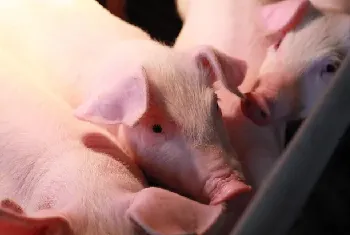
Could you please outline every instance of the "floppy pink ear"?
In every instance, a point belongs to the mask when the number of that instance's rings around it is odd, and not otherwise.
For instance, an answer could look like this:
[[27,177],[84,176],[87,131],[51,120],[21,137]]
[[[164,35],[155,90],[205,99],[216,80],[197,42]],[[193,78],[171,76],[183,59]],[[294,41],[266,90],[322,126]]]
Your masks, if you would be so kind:
[[109,84],[103,85],[99,90],[95,91],[91,97],[80,105],[74,112],[75,116],[81,120],[82,120],[97,124],[124,124],[130,126],[134,126],[147,110],[149,94],[148,93],[148,87],[146,75],[143,68],[138,69],[134,69],[121,78],[117,77]]
[[49,230],[50,234],[65,235],[73,235],[70,225],[65,217],[53,211],[45,210],[38,213],[32,216],[27,216],[19,205],[13,201],[8,199],[6,199],[1,202],[0,211],[0,228],[1,234],[12,235],[46,235]]
[[305,15],[310,4],[309,0],[285,0],[275,3],[269,4],[262,7],[261,12],[263,22],[269,33],[278,40],[291,30],[298,24],[300,23],[302,19]]
[[149,234],[154,235],[169,235],[202,234],[206,232],[216,221],[223,210],[223,206],[219,205],[215,206],[204,205],[179,195],[163,189],[151,187],[144,189],[137,193],[130,207],[126,213],[129,218],[143,229]]
[[241,60],[234,58],[230,57],[223,53],[218,51],[210,46],[199,46],[194,49],[194,55],[195,61],[199,69],[204,69],[209,75],[209,81],[210,85],[220,80],[224,86],[229,90],[239,96],[241,96],[241,94],[237,87],[242,83],[246,73],[247,67],[245,62]]

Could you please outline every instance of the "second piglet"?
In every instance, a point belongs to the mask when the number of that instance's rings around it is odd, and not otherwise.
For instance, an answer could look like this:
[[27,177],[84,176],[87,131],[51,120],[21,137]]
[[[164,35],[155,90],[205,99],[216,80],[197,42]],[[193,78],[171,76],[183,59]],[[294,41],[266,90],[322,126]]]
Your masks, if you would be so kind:
[[[124,142],[123,146],[129,146],[128,152],[135,153],[135,160],[148,176],[164,186],[205,203],[217,204],[230,199],[241,193],[250,191],[250,187],[242,182],[243,177],[240,164],[236,158],[236,154],[229,143],[227,134],[224,129],[214,91],[216,82],[221,81],[233,92],[239,95],[237,87],[242,81],[246,69],[242,62],[230,59],[210,47],[197,47],[180,53],[147,38],[129,35],[127,39],[121,40],[123,34],[132,31],[127,23],[113,16],[93,1],[76,0],[69,3],[61,4],[56,1],[48,1],[36,7],[27,6],[21,10],[21,18],[13,17],[19,13],[8,11],[2,13],[1,18],[5,22],[1,27],[5,29],[11,40],[7,42],[16,52],[26,51],[36,55],[33,64],[46,75],[36,81],[65,100],[76,110],[75,114],[79,119],[103,126]],[[90,19],[97,14],[101,20],[97,22]],[[17,27],[7,27],[9,22],[15,22]],[[31,31],[25,30],[29,21]],[[85,36],[82,42],[81,35]]]
[[[342,11],[324,9],[318,6],[317,1],[301,0],[289,0],[267,5],[263,14],[265,23],[268,29],[288,23],[288,30],[282,31],[277,41],[267,49],[267,54],[260,70],[260,75],[257,80],[252,86],[252,92],[248,94],[248,103],[243,103],[243,110],[249,118],[259,125],[266,125],[272,123],[278,123],[295,119],[306,118],[319,98],[326,90],[349,50],[350,46],[350,16]],[[260,115],[261,112],[256,108],[255,103],[260,107],[265,106],[265,110],[264,115]],[[294,6],[296,19],[287,14]]]

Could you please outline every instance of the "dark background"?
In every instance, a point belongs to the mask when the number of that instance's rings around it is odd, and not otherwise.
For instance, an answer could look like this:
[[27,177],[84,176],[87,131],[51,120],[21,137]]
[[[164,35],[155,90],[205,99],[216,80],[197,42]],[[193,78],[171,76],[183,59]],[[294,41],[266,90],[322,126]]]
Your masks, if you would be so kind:
[[[350,148],[350,129],[348,129],[340,142],[320,180],[316,185],[296,223],[289,233],[291,235],[350,235],[350,162],[349,158]],[[149,33],[154,38],[170,45],[173,43],[181,28],[182,24],[175,10],[175,5],[173,0],[127,0],[126,7],[127,16],[129,22],[140,27]],[[290,140],[302,122],[298,121],[289,124],[286,133],[288,141]],[[105,6],[105,0],[99,0],[100,3]]]

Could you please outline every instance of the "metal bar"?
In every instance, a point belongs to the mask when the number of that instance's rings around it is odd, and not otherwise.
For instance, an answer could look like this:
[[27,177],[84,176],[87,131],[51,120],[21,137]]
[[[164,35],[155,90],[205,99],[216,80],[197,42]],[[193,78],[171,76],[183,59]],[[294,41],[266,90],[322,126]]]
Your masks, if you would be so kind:
[[346,130],[350,122],[350,55],[348,55],[344,61],[335,78],[324,95],[320,100],[313,111],[310,116],[301,127],[281,157],[276,163],[274,169],[270,173],[261,187],[230,234],[235,235],[281,235],[286,234],[293,224],[300,212],[314,186],[321,175],[340,139]]

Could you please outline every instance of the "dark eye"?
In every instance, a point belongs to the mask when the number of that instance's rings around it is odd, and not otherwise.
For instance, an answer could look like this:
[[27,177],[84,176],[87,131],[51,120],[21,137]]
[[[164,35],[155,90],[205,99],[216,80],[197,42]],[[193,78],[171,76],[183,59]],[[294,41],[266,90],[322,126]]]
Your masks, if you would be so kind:
[[324,78],[322,77],[327,77],[328,79],[329,75],[329,74],[333,74],[336,73],[340,66],[340,63],[336,61],[333,61],[328,63],[322,68],[321,73],[321,77]]
[[325,68],[325,72],[328,73],[335,73],[339,67],[339,64],[335,63],[329,63],[331,64],[327,64]]
[[157,124],[156,124],[152,126],[152,129],[154,133],[161,133],[162,132],[162,128],[161,125]]

